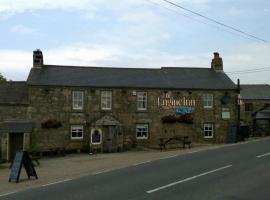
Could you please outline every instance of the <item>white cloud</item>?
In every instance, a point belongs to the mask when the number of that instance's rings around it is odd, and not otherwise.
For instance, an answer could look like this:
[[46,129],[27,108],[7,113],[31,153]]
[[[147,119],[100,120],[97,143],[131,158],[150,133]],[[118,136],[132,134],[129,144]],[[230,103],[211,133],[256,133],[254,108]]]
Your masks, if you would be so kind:
[[11,33],[12,32],[26,34],[37,33],[37,29],[31,28],[32,27],[27,27],[21,24],[17,24],[19,25],[15,25],[10,28]]
[[[164,52],[159,52],[153,49],[143,48],[139,52],[130,48],[120,46],[87,44],[73,44],[75,45],[64,46],[52,49],[43,49],[44,61],[45,64],[88,66],[98,66],[129,67],[155,67],[155,68],[163,66],[180,67],[210,67],[212,56],[212,52],[204,52],[191,55],[187,54],[171,54]],[[241,70],[247,70],[256,68],[269,67],[270,60],[269,56],[270,52],[270,48],[268,45],[258,44],[249,44],[251,45],[241,46],[230,51],[220,53],[223,58],[225,72],[229,72]],[[0,59],[1,61],[0,72],[9,79],[16,80],[26,80],[27,76],[32,65],[32,51],[4,50],[0,50]],[[270,78],[270,70],[262,73],[244,74],[229,74],[234,81],[239,77],[243,83],[263,83]]]

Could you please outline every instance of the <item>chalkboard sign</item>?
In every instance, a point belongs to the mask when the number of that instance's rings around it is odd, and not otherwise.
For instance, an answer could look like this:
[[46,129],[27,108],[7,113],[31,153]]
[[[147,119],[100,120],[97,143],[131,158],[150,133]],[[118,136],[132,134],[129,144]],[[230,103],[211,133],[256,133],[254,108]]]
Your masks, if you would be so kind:
[[37,179],[38,179],[36,172],[34,168],[34,166],[27,152],[25,151],[17,151],[14,159],[12,165],[9,180],[9,182],[14,181],[19,182],[19,179],[21,171],[22,166],[24,166],[25,169],[28,177],[29,179],[32,175],[33,176]]
[[23,151],[20,151],[16,152],[16,154],[12,164],[9,180],[10,183],[12,180],[16,180],[17,183],[19,181],[19,177],[20,175],[23,162]]

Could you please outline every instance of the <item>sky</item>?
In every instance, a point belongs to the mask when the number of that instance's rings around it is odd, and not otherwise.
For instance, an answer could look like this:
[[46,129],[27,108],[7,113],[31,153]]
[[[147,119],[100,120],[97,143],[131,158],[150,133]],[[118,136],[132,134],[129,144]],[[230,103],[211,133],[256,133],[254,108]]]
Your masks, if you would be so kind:
[[[169,67],[202,67],[209,68],[214,52],[219,52],[223,60],[224,70],[235,83],[239,77],[242,84],[270,84],[270,43],[259,41],[204,19],[198,16],[171,5],[161,0],[0,0],[0,72],[9,80],[17,81],[26,80],[32,66],[33,50],[42,49],[45,64],[85,66],[120,67],[152,68]],[[171,0],[172,2],[220,22],[270,42],[270,0]]]

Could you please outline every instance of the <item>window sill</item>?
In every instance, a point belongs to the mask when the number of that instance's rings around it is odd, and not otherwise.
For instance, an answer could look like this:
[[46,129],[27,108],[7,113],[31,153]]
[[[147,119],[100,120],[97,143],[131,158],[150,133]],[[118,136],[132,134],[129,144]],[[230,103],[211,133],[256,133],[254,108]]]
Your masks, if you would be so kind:
[[72,138],[69,140],[73,141],[77,141],[75,142],[79,141],[83,141],[83,138]]

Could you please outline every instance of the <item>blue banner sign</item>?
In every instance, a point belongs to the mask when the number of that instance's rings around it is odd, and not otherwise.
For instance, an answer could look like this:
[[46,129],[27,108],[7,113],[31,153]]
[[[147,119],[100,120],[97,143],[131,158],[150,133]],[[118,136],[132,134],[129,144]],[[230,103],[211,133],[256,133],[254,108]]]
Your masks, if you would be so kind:
[[194,112],[195,110],[195,108],[189,107],[179,107],[181,108],[176,108],[176,113],[179,114],[189,114]]

